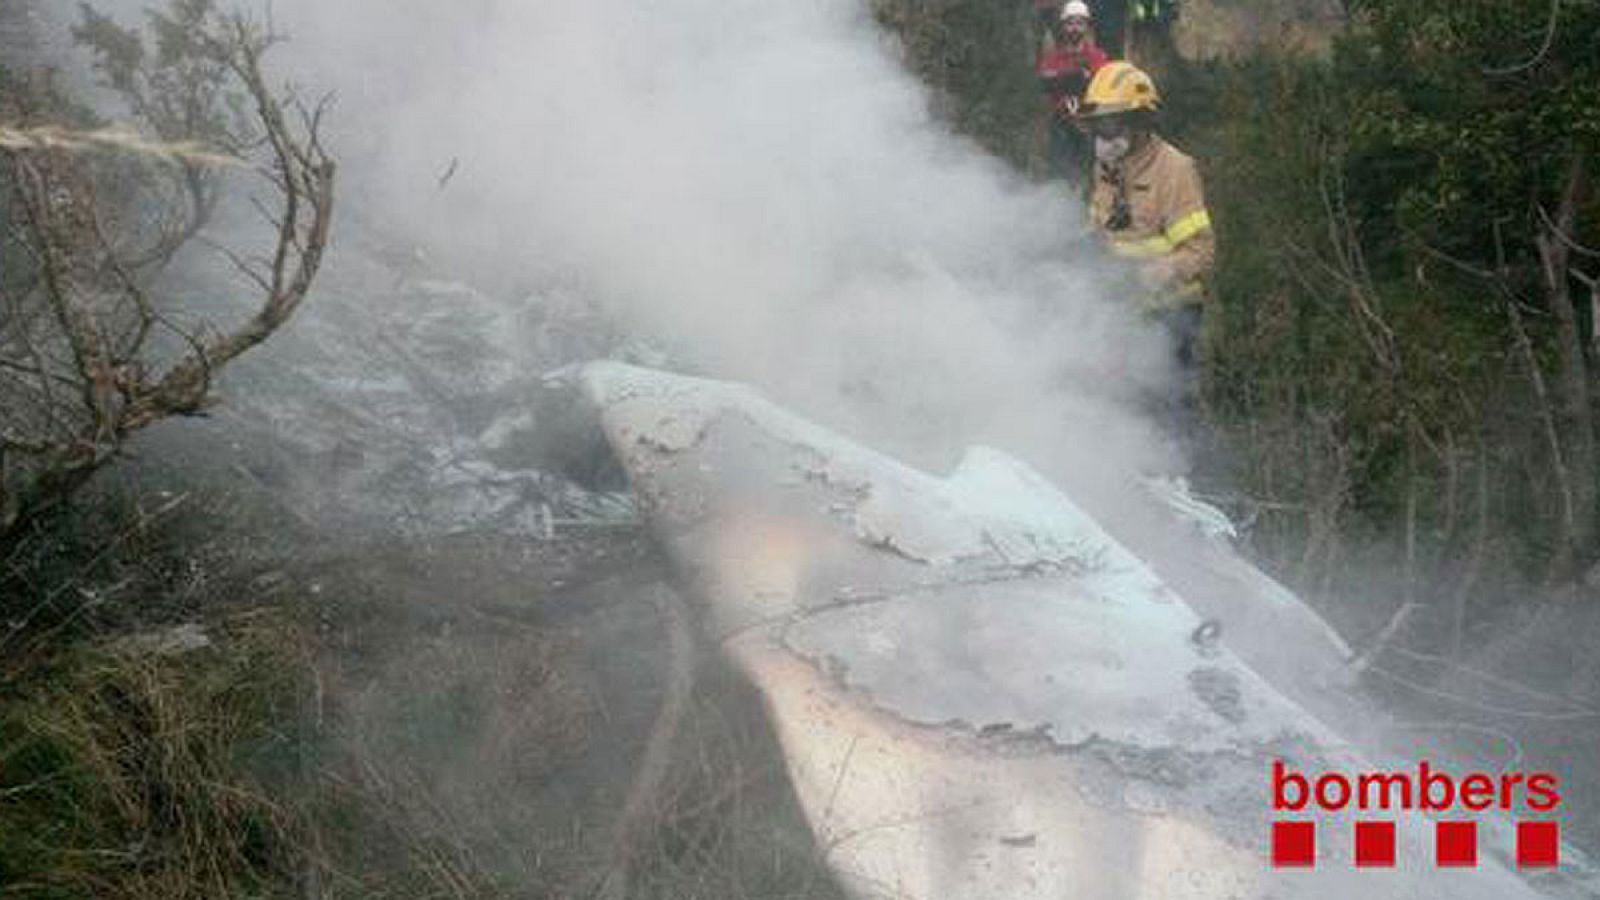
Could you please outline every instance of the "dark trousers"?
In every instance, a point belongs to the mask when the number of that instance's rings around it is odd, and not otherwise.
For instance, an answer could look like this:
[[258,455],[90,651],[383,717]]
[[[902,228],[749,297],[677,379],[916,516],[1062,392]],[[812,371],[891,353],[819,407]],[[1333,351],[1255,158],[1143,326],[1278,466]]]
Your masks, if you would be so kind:
[[1190,457],[1196,449],[1207,443],[1206,425],[1201,406],[1201,342],[1203,307],[1198,303],[1152,313],[1151,317],[1167,335],[1175,367],[1173,389],[1153,404],[1156,418],[1177,440]]

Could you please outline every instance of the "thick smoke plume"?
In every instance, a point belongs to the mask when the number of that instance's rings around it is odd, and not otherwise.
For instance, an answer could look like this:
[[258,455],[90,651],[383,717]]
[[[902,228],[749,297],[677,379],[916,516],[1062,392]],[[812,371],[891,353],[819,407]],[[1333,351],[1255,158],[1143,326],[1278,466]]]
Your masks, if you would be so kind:
[[291,38],[273,61],[309,91],[335,91],[347,211],[423,247],[468,281],[504,289],[560,279],[713,376],[749,380],[779,400],[923,465],[942,469],[965,444],[988,442],[1018,453],[1055,474],[1093,483],[1110,465],[1169,472],[1177,463],[1133,408],[1167,376],[1160,341],[1096,286],[1087,264],[1065,262],[1086,245],[1077,200],[1059,185],[1033,185],[945,127],[860,0],[690,0],[613,4],[573,0],[482,0],[445,4],[383,0],[278,0],[272,21]]

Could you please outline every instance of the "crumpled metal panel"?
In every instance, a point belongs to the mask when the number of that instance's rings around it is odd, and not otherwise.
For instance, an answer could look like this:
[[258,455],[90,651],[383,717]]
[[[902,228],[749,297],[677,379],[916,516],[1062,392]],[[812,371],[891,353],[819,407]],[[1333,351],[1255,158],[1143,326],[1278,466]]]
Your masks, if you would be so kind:
[[818,663],[842,683],[881,708],[918,725],[953,725],[983,734],[1004,730],[1035,735],[1070,748],[1097,739],[1145,749],[1177,748],[1191,753],[1254,752],[1258,746],[1314,726],[1211,640],[1199,620],[1169,599],[1161,615],[1152,615],[1122,599],[1092,591],[1077,577],[1051,577],[973,586],[950,586],[809,613],[782,630],[783,645]]
[[1185,564],[1196,578],[1224,588],[1196,598],[1180,595],[1045,479],[1001,452],[977,448],[946,478],[935,478],[837,436],[738,386],[601,362],[584,368],[582,381],[655,529],[701,604],[704,626],[766,698],[798,798],[832,867],[859,897],[912,897],[927,900],[1110,900],[1391,897],[1424,900],[1517,900],[1541,895],[1493,858],[1471,872],[1440,871],[1414,861],[1431,860],[1431,821],[1417,813],[1398,814],[1400,855],[1414,863],[1388,871],[1355,870],[1349,859],[1350,815],[1324,817],[1324,833],[1337,835],[1316,872],[1281,872],[1267,866],[1268,771],[1275,757],[1306,771],[1371,769],[1336,733],[1352,710],[1328,676],[1347,666],[1347,648],[1297,600],[1232,554],[1209,549]]

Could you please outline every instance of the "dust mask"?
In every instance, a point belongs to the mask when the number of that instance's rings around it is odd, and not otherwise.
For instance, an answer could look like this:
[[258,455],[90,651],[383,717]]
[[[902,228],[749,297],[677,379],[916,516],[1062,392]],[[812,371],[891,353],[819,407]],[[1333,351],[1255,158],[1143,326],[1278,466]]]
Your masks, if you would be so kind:
[[1102,164],[1113,164],[1127,155],[1131,148],[1131,139],[1126,135],[1113,138],[1096,137],[1094,142],[1095,156]]

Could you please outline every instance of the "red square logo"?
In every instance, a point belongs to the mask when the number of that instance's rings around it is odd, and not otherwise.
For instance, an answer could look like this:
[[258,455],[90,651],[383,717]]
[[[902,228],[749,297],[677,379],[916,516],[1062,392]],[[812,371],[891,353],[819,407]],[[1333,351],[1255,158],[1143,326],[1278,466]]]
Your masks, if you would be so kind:
[[1518,867],[1541,868],[1551,868],[1559,865],[1559,823],[1551,821],[1523,821],[1517,823],[1517,847],[1516,852]]
[[1395,863],[1396,827],[1393,822],[1375,821],[1362,821],[1355,824],[1355,858],[1357,867],[1393,867]]
[[1272,824],[1272,863],[1275,868],[1310,868],[1315,866],[1316,852],[1316,841],[1315,822],[1279,821]]
[[1436,865],[1442,867],[1475,867],[1477,863],[1477,823],[1473,821],[1441,821],[1436,823]]

